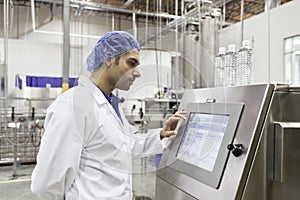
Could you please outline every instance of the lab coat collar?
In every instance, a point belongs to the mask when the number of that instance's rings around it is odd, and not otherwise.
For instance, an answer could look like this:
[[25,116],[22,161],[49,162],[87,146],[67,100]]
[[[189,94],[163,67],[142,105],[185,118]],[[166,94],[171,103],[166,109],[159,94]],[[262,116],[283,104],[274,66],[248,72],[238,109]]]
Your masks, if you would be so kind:
[[[84,76],[80,76],[78,81],[80,86],[86,88],[91,95],[99,105],[107,103],[108,105],[109,103],[104,95],[101,91],[91,80]],[[120,126],[121,129],[123,127],[123,123],[119,118],[113,107],[111,107],[111,111],[118,122],[118,123]],[[117,99],[119,98],[113,95],[111,98],[117,98]]]
[[107,100],[101,91],[91,80],[84,76],[80,76],[78,81],[80,85],[87,89],[88,91],[95,100],[99,105],[102,104],[107,103]]

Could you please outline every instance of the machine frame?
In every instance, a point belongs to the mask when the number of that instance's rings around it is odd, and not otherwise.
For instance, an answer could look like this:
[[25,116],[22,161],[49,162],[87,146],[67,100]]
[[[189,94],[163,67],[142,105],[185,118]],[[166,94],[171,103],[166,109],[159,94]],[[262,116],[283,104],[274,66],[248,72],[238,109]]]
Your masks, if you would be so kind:
[[[227,146],[232,143],[239,121],[244,105],[243,103],[189,103],[186,108],[187,113],[189,117],[191,113],[207,114],[216,115],[229,116],[229,119],[227,123],[226,129],[222,138],[221,144],[218,150],[217,156],[214,165],[213,169],[210,171],[206,169],[199,167],[184,161],[178,158],[178,152],[183,140],[183,137],[186,132],[187,126],[189,119],[182,121],[178,129],[177,137],[180,137],[180,139],[176,139],[169,157],[168,164],[170,167],[183,173],[214,188],[218,188],[221,182],[223,172],[226,165],[229,153]],[[208,130],[207,135],[211,135],[211,130]]]

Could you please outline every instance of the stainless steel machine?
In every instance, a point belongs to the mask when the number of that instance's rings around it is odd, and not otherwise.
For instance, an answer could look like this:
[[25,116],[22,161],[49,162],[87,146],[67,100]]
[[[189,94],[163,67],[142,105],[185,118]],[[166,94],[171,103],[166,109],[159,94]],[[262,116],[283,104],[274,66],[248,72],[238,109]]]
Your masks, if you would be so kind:
[[260,200],[291,200],[300,198],[300,88],[287,85],[262,84],[256,85],[216,88],[211,88],[188,90],[184,93],[180,107],[188,112],[187,119],[180,121],[177,134],[163,154],[157,173],[156,186],[156,200],[175,200],[179,199],[190,200],[200,199],[205,200],[231,200],[235,199]]

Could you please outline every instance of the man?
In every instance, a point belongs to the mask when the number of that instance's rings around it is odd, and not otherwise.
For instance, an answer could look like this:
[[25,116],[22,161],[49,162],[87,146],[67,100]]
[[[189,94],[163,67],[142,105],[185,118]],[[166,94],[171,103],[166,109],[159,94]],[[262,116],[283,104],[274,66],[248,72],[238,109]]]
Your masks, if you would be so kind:
[[163,138],[176,134],[174,130],[180,118],[184,118],[183,112],[178,112],[166,121],[163,128],[158,130],[151,130],[146,134],[136,134],[137,130],[127,122],[122,111],[119,107],[118,98],[111,93],[116,88],[124,90],[128,90],[136,78],[141,76],[137,68],[140,62],[139,52],[140,48],[138,43],[130,34],[120,31],[107,33],[99,40],[87,59],[87,67],[91,74],[89,78],[80,77],[79,85],[69,90],[57,98],[48,109],[45,124],[45,133],[43,137],[37,159],[37,164],[33,172],[31,190],[43,199],[59,200],[63,199],[70,200],[90,200],[97,199],[124,200],[131,199],[132,183],[132,156],[145,155],[163,152]]

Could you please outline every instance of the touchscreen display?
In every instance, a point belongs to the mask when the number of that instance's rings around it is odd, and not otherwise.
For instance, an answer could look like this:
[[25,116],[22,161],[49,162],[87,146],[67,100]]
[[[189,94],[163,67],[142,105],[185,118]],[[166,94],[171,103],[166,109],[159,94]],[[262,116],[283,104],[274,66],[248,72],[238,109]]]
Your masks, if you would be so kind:
[[206,170],[212,172],[214,168],[219,150],[227,127],[230,116],[229,115],[213,114],[207,113],[191,112],[188,119],[177,153],[176,157],[178,159],[196,166]]

